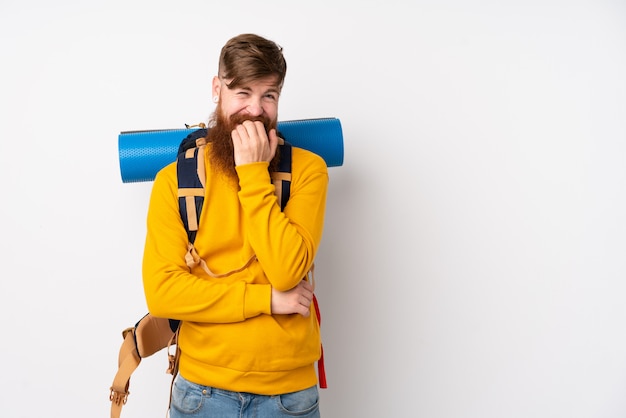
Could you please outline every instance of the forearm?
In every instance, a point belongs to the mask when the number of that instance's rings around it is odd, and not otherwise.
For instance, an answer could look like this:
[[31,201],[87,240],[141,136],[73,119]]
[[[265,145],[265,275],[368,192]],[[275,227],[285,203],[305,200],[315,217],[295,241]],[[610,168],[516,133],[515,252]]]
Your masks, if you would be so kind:
[[259,180],[268,169],[249,165],[238,170],[240,178],[240,188],[239,197],[246,222],[249,226],[247,230],[247,237],[270,283],[278,290],[287,290],[296,286],[305,275],[313,263],[322,237],[328,176],[323,168],[308,175],[306,179],[299,178],[292,182],[290,198],[284,212],[280,211],[274,192],[274,186],[267,180]]
[[208,276],[199,268],[191,269],[186,265],[185,257],[188,241],[179,213],[175,187],[171,183],[176,179],[163,175],[155,180],[148,210],[147,231],[142,268],[144,290],[149,310],[153,315],[176,319],[203,322],[236,322],[271,311],[271,287],[266,284],[255,284],[245,276],[245,272],[227,279],[214,279]]
[[167,260],[158,261],[147,247],[143,265],[143,282],[147,305],[150,312],[155,316],[199,322],[220,323],[238,322],[258,315],[271,313],[271,285],[248,283],[244,280],[231,280],[215,279],[191,273],[187,270],[174,265]]

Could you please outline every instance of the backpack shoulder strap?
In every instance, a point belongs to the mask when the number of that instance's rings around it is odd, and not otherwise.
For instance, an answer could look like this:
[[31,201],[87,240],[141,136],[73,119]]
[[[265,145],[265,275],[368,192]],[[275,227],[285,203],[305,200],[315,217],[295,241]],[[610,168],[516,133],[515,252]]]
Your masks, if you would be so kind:
[[197,233],[204,197],[205,180],[206,176],[204,161],[204,151],[206,143],[206,139],[207,129],[198,129],[190,134],[181,142],[177,158],[177,167],[178,189],[179,208],[182,220],[188,235],[189,242],[193,244]]
[[122,332],[123,342],[118,355],[118,370],[114,378],[110,391],[109,399],[111,402],[111,418],[118,418],[121,413],[122,406],[126,404],[129,393],[130,376],[142,361],[137,351],[135,339],[133,333],[133,328],[127,328]]
[[[164,348],[177,343],[177,329],[173,328],[171,320],[155,317],[147,313],[132,327],[126,329],[122,332],[123,342],[120,348],[118,358],[118,370],[111,385],[109,398],[111,402],[111,418],[120,418],[122,406],[126,404],[129,393],[130,377],[141,362],[142,358],[148,357]],[[173,356],[168,354],[171,362],[167,373],[176,374],[178,365]]]
[[283,211],[290,197],[291,174],[292,168],[292,145],[288,142],[279,137],[279,141],[278,152],[280,153],[279,160],[279,164],[277,170],[270,173],[275,190],[281,209]]

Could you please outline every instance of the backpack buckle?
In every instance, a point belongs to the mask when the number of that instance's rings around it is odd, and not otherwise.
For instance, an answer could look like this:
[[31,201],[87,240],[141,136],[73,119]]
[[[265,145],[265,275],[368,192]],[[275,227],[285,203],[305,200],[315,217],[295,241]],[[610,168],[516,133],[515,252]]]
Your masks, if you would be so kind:
[[110,401],[117,405],[123,404],[124,406],[127,402],[129,392],[125,391],[126,392],[122,392],[115,390],[112,386],[110,389]]

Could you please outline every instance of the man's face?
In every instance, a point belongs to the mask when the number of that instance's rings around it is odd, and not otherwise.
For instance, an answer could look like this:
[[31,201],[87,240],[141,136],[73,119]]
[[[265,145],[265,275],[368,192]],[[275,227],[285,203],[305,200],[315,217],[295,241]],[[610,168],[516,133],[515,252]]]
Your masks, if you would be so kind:
[[231,89],[225,84],[231,80],[223,80],[217,77],[213,80],[213,95],[219,98],[218,105],[218,110],[226,120],[231,119],[232,116],[237,115],[237,120],[241,117],[249,116],[252,118],[261,117],[276,123],[277,120],[280,89],[276,84],[276,78],[272,76],[267,78],[254,81]]
[[[277,109],[279,93],[273,77],[261,80],[235,88],[229,89],[223,81],[216,77],[213,86],[214,97],[219,97],[218,106],[215,113],[214,124],[209,131],[208,138],[211,143],[210,156],[214,169],[225,174],[233,180],[237,180],[234,159],[234,152],[231,135],[232,130],[238,125],[247,120],[260,121],[265,125],[266,131],[277,128]],[[275,169],[277,163],[278,153],[269,165]]]

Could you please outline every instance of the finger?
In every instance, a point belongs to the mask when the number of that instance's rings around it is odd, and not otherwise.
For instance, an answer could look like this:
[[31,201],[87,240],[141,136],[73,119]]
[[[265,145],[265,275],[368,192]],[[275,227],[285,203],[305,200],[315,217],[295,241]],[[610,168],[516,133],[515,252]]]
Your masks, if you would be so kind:
[[240,136],[242,141],[244,141],[249,140],[255,136],[256,132],[254,128],[250,126],[252,122],[248,121],[244,121],[244,122],[236,127],[236,129]]
[[255,121],[254,123],[254,127],[257,135],[262,138],[266,137],[267,134],[266,133],[264,124],[260,121]]
[[314,290],[314,288],[312,284],[305,279],[304,279],[300,282],[300,286],[307,291],[311,292],[311,294]]
[[306,307],[307,308],[302,308],[298,313],[304,317],[306,317],[305,318],[310,316],[310,308]]
[[265,137],[265,129],[263,123],[259,121],[246,120],[240,125],[245,132],[246,136],[250,139],[261,139]]
[[303,306],[307,308],[310,307],[311,303],[311,298],[310,298],[306,296],[301,296],[299,303]]
[[238,144],[242,142],[242,139],[237,127],[231,131],[231,138],[233,141],[233,143],[238,143]]

